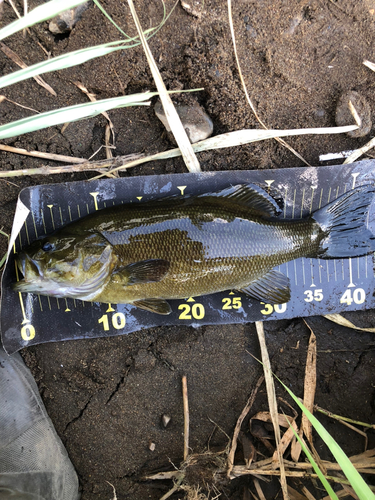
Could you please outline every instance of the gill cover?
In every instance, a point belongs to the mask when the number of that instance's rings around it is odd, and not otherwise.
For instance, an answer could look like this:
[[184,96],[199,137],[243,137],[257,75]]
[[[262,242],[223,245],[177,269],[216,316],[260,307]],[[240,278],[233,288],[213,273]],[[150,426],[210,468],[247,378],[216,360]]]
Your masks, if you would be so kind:
[[90,300],[102,290],[108,280],[116,260],[113,254],[113,248],[105,238],[98,233],[86,234],[80,236],[68,234],[65,230],[55,235],[33,243],[26,251],[20,252],[16,258],[17,266],[25,278],[14,285],[14,289],[21,292],[38,293],[44,295],[51,295],[57,297],[65,297],[78,298],[84,300]]

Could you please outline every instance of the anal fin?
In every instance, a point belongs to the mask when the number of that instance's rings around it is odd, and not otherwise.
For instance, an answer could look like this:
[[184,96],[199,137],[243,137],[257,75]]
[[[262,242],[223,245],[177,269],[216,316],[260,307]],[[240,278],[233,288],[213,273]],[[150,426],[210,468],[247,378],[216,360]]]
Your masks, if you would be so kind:
[[148,299],[143,299],[132,302],[134,303],[132,304],[141,309],[145,310],[162,315],[169,315],[172,311],[170,306],[168,302],[163,299],[150,298]]
[[276,270],[270,270],[265,275],[250,283],[246,288],[239,290],[241,292],[249,296],[258,300],[273,304],[280,304],[288,302],[291,298],[290,287],[290,282],[288,277]]

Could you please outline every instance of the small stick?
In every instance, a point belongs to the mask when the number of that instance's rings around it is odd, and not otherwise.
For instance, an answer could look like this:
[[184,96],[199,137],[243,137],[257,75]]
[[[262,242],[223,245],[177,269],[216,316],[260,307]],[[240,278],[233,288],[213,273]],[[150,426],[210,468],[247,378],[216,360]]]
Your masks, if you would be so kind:
[[188,457],[189,453],[189,412],[188,399],[187,382],[187,378],[185,374],[182,378],[182,390],[183,398],[184,420],[184,461],[186,461]]
[[264,374],[258,380],[247,401],[245,406],[240,415],[237,421],[233,434],[231,446],[228,456],[227,460],[228,464],[227,476],[229,477],[233,468],[234,462],[234,457],[237,446],[237,441],[240,430],[244,419],[247,415],[251,408],[253,404],[258,391],[260,387],[264,380]]

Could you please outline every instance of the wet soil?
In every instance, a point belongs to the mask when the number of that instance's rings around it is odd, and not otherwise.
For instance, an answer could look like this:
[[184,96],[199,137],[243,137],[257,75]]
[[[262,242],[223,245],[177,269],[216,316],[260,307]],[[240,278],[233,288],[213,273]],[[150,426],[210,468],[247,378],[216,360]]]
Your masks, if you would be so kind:
[[[180,327],[154,328],[122,337],[49,344],[26,349],[21,353],[37,380],[44,402],[79,474],[83,500],[106,500],[113,497],[110,482],[116,489],[118,499],[159,499],[172,486],[169,481],[153,482],[141,480],[146,473],[180,465],[183,455],[183,415],[181,377],[187,375],[189,392],[191,449],[195,453],[225,447],[240,413],[262,370],[249,353],[260,356],[254,324],[201,327],[197,329]],[[240,62],[248,90],[260,117],[269,128],[287,128],[335,126],[335,106],[343,92],[356,91],[375,109],[375,74],[361,64],[364,59],[375,61],[375,4],[370,0],[289,0],[236,1],[232,10]],[[200,18],[188,14],[179,3],[163,28],[149,42],[168,89],[205,88],[194,96],[212,117],[215,134],[260,126],[246,102],[236,67],[225,0],[188,1],[202,11]],[[372,334],[346,329],[317,316],[306,320],[317,336],[318,356],[318,378],[316,404],[337,414],[373,424],[375,419],[373,366],[375,361],[375,341]],[[101,99],[155,88],[142,50],[138,47],[43,77],[57,91],[54,97],[32,80],[2,90],[9,100],[42,111],[87,101],[73,81],[80,81]],[[83,47],[118,39],[117,30],[92,6],[69,35],[53,36],[46,23],[4,41],[29,65],[46,58],[41,46],[54,56]],[[88,158],[104,144],[105,120],[102,116],[69,125],[64,131],[60,126],[2,141],[10,146]],[[310,332],[302,319],[266,323],[265,329],[274,371],[297,395],[302,395],[306,353]],[[152,153],[172,147],[152,108],[141,107],[110,111],[116,134],[116,155],[141,152]],[[203,171],[300,167],[304,162],[274,140],[198,155]],[[355,138],[342,135],[294,137],[287,140],[309,164],[319,165],[319,154],[359,148],[374,135],[373,127],[367,137]],[[27,176],[0,182],[0,226],[9,233],[18,193],[22,187],[54,182],[88,179],[91,173],[59,176]],[[319,417],[349,455],[364,450],[364,438],[326,416]],[[122,176],[186,172],[180,158],[134,168]],[[144,28],[159,24],[163,14],[159,0],[137,0],[136,5]],[[130,35],[135,33],[129,10],[125,4],[109,0],[101,2],[116,22]],[[1,152],[1,170],[31,169],[46,164],[39,159]],[[3,100],[0,109],[1,124],[30,115],[30,111]],[[247,488],[254,489],[251,479],[246,478],[227,486],[222,498],[247,499]],[[350,319],[359,326],[375,326],[374,311],[350,314]],[[0,51],[1,74],[17,70],[16,65]],[[276,481],[265,486],[266,498],[282,498]],[[263,386],[252,412],[268,407]],[[4,24],[14,19],[10,6],[4,3],[2,18]],[[315,446],[324,458],[331,458],[318,437]],[[172,418],[165,429],[161,422],[162,414]],[[374,434],[369,431],[369,447],[374,446]],[[1,241],[1,250],[4,254],[7,242]],[[315,489],[316,499],[325,495]],[[95,157],[105,158],[103,149]],[[175,99],[189,102],[190,96]],[[169,498],[182,498],[182,492]],[[168,11],[173,2],[166,0]],[[279,386],[278,395],[286,396]],[[30,9],[38,3],[31,0]],[[239,451],[238,464],[243,460]]]

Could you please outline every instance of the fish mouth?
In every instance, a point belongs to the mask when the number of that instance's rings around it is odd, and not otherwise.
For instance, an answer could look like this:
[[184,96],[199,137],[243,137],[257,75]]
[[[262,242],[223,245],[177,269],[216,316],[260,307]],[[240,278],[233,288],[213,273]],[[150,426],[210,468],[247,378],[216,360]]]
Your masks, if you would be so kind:
[[34,292],[38,291],[43,288],[42,284],[43,276],[39,267],[36,262],[32,259],[24,252],[20,252],[15,258],[16,265],[19,273],[23,275],[23,279],[21,279],[12,285],[13,290],[26,293],[30,292]]

